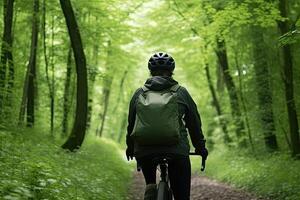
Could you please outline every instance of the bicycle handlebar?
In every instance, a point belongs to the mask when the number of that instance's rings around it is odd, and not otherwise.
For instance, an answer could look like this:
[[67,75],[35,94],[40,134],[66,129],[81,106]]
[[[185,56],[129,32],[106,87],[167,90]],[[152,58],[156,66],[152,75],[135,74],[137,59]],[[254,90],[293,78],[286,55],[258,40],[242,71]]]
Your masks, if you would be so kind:
[[[205,170],[206,158],[205,159],[202,157],[201,167],[201,171],[204,171]],[[201,155],[194,152],[190,152],[189,155]]]

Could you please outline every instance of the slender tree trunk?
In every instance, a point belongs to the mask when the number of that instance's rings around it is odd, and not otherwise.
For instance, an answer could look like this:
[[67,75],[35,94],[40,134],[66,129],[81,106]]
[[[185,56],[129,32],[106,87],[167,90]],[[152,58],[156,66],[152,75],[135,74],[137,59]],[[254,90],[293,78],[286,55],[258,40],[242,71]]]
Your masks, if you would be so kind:
[[234,123],[236,127],[236,134],[238,141],[239,146],[243,147],[247,146],[247,143],[245,137],[245,128],[244,123],[242,119],[242,115],[241,113],[239,101],[235,84],[229,70],[229,66],[228,61],[226,48],[225,41],[223,40],[217,40],[217,49],[216,53],[218,58],[222,73],[224,77],[226,87],[228,91],[231,108],[232,115],[234,119]]
[[70,38],[76,65],[77,83],[77,89],[76,114],[74,123],[73,128],[71,134],[66,142],[62,146],[62,148],[67,149],[71,151],[78,149],[82,145],[86,131],[87,113],[88,96],[87,77],[86,60],[84,52],[81,38],[79,30],[74,13],[70,0],[60,0],[60,4],[65,17],[68,30]]
[[127,76],[128,72],[128,70],[125,70],[121,79],[119,87],[119,92],[118,97],[116,101],[116,104],[113,109],[112,113],[115,113],[116,112],[119,105],[119,103],[123,100],[121,99],[123,96],[123,88],[126,76]]
[[[87,128],[90,128],[91,124],[92,113],[93,107],[93,92],[90,92],[90,96],[89,94],[90,97],[88,103],[88,113],[87,124]],[[92,73],[94,73],[90,75],[90,90],[93,90],[94,88],[95,81],[96,79],[96,73],[94,72],[90,72]]]
[[[123,73],[119,86],[119,90],[118,97],[116,101],[116,104],[112,110],[112,113],[116,113],[118,108],[121,106],[119,106],[122,101],[123,103],[124,97],[124,84],[126,77],[128,73],[128,71],[126,68],[125,71]],[[118,139],[116,134],[115,135],[115,130],[113,129],[111,129],[110,134],[113,138]]]
[[[14,0],[8,0],[11,1],[8,3],[10,11],[9,12],[11,22],[10,22],[12,25],[11,36],[11,40],[10,48],[7,53],[8,53],[7,55],[8,71],[9,69],[8,73],[7,92],[7,100],[8,106],[12,106],[12,95],[14,86],[15,74],[14,64],[13,55],[13,34],[15,22],[13,20],[14,17],[16,19],[16,14],[13,18],[14,13],[14,7],[13,9],[14,4]],[[12,3],[10,2],[12,1]]]
[[[290,44],[286,44],[286,45],[282,47],[283,59],[284,84],[285,88],[285,98],[288,114],[289,125],[291,142],[292,155],[295,156],[299,156],[300,158],[300,146],[299,131],[299,127],[296,108],[295,103],[294,93],[293,76],[293,59],[291,50],[291,46]],[[288,2],[285,0],[280,0],[279,3],[279,9],[282,17],[286,18],[289,16],[287,15],[288,9]],[[280,21],[278,22],[278,26],[282,35],[286,34],[289,30],[289,26],[287,21],[286,20],[284,21]]]
[[28,75],[27,104],[27,126],[31,127],[32,126],[34,125],[35,117],[34,119],[35,113],[34,114],[35,102],[35,96],[36,76],[36,59],[37,55],[38,39],[39,18],[39,0],[34,0],[34,4],[32,28],[31,49],[29,62],[28,67],[29,71]]
[[72,49],[71,46],[68,52],[67,65],[67,69],[65,83],[64,93],[64,97],[63,110],[64,110],[63,115],[63,120],[62,129],[63,127],[62,133],[62,137],[66,137],[67,136],[68,128],[68,119],[70,104],[70,86],[71,82],[72,66]]
[[10,107],[12,104],[12,95],[13,91],[12,91],[14,87],[15,74],[14,69],[14,64],[12,51],[11,50],[8,54],[8,60],[7,58],[8,64],[8,70],[9,68],[8,74],[7,91],[7,102]]
[[93,51],[93,59],[95,62],[94,67],[92,67],[89,71],[89,79],[90,83],[89,86],[90,90],[88,106],[88,113],[87,124],[87,128],[90,128],[92,114],[93,104],[93,96],[94,86],[96,78],[97,72],[98,60],[98,49],[99,49],[97,44],[94,44]]
[[[46,0],[43,0],[43,38],[44,52],[45,68],[46,78],[49,92],[50,104],[50,126],[51,134],[53,134],[54,124],[54,90],[52,84],[54,84],[50,82],[49,73],[49,63],[47,54],[46,35]],[[52,44],[53,42],[53,21],[55,20],[52,20]],[[52,57],[51,59],[53,60],[53,55],[51,55]],[[53,62],[51,63],[53,66]],[[52,74],[54,74],[53,71]],[[53,50],[53,45],[52,48]]]
[[215,74],[216,72],[216,91],[220,93],[223,93],[225,88],[224,83],[225,82],[224,79],[224,75],[221,68],[220,67],[216,67]]
[[[14,9],[16,10],[13,10],[13,16],[14,14],[13,18],[12,31],[14,33],[14,32],[16,29],[16,24],[18,20],[18,16],[19,12],[18,9]],[[14,34],[13,34],[12,35],[12,40],[14,43],[14,36],[15,38]]]
[[256,87],[258,96],[259,110],[260,119],[263,130],[265,144],[268,150],[273,151],[278,149],[277,138],[276,140],[275,129],[273,111],[273,104],[271,88],[270,83],[270,76],[267,59],[266,50],[264,43],[263,32],[262,28],[255,25],[252,29],[254,64]]
[[247,129],[248,136],[249,142],[251,146],[253,153],[255,149],[253,145],[253,142],[251,130],[249,122],[248,111],[246,104],[246,102],[244,96],[243,88],[242,77],[242,73],[243,73],[239,65],[239,63],[236,55],[235,58],[235,62],[238,73],[239,85],[239,93],[243,110],[244,111],[245,121],[245,122]]
[[[94,86],[95,84],[98,67],[98,57],[99,47],[97,43],[94,43],[93,48],[93,53],[92,58],[94,61],[94,67],[90,66],[89,71],[89,77],[88,82],[89,80],[89,86],[90,90],[89,91],[88,110],[87,124],[87,128],[88,130],[91,126],[92,116],[93,106],[93,102]],[[88,24],[91,24],[90,20],[91,18],[90,12],[88,12],[88,15],[87,20]],[[98,16],[94,19],[97,21],[98,20]],[[94,38],[97,38],[97,35],[95,35]]]
[[106,72],[106,76],[104,80],[103,87],[103,111],[100,115],[100,119],[101,121],[99,127],[97,127],[96,131],[96,135],[98,135],[101,137],[102,137],[105,123],[107,111],[108,109],[110,93],[112,83],[114,75],[113,76],[113,72],[114,74],[112,66],[110,66],[110,58],[112,53],[111,52],[111,42],[109,39],[108,43],[107,52]]
[[106,117],[107,112],[109,103],[110,89],[111,82],[108,86],[108,88],[104,87],[103,92],[103,103],[104,101],[103,107],[103,111],[102,115],[101,120],[100,128],[97,135],[100,135],[98,136],[102,137],[105,123]]
[[52,23],[51,27],[52,32],[51,35],[51,43],[52,41],[51,50],[51,73],[52,71],[51,78],[51,82],[49,79],[50,91],[49,89],[50,95],[50,104],[51,122],[50,120],[51,128],[51,134],[53,134],[54,126],[54,121],[55,103],[55,82],[54,73],[55,75],[54,66],[54,16],[52,16]]
[[21,102],[19,114],[19,118],[18,123],[19,126],[23,125],[26,108],[27,102],[28,87],[29,71],[30,71],[29,66],[27,66],[27,70],[25,76],[23,87],[23,92]]
[[290,150],[292,150],[292,148],[290,140],[288,136],[288,134],[283,124],[285,124],[279,119],[278,118],[278,123],[280,128],[283,133],[287,144]]
[[4,0],[3,5],[3,17],[4,25],[1,50],[0,63],[0,112],[2,112],[2,108],[3,108],[5,94],[6,84],[7,65],[8,65],[9,71],[8,92],[11,92],[12,86],[13,88],[14,74],[14,67],[13,63],[12,46],[13,40],[12,36],[13,14],[14,0]]
[[119,142],[117,143],[121,143],[121,141],[123,137],[125,134],[126,127],[127,123],[127,115],[125,112],[122,117],[122,121],[120,130],[117,141]]
[[224,120],[223,115],[220,104],[217,97],[215,89],[212,82],[210,74],[209,67],[208,63],[206,63],[205,68],[206,75],[209,87],[213,100],[213,105],[215,108],[217,113],[218,119],[223,131],[224,136],[223,137],[224,143],[227,144],[231,142],[233,142],[232,141],[228,134],[227,125],[226,125],[227,123],[225,119]]

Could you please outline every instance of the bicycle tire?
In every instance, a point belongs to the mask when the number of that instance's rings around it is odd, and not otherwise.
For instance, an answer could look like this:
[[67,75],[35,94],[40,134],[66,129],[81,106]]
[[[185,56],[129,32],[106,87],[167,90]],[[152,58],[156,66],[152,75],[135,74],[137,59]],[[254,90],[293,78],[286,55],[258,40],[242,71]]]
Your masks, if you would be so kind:
[[167,183],[162,181],[160,182],[159,182],[157,194],[157,200],[172,200],[172,196],[171,191],[169,188]]

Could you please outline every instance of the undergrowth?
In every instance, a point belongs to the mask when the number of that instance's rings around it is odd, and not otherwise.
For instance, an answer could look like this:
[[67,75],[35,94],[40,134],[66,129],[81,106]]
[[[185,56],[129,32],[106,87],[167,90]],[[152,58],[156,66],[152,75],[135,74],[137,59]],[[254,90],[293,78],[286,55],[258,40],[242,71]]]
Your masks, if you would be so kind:
[[[236,187],[244,189],[257,194],[258,195],[280,200],[300,200],[300,161],[292,159],[289,154],[278,153],[270,154],[262,154],[255,157],[244,152],[222,150],[222,151],[215,150],[208,156],[206,171],[204,174],[217,180],[226,182]],[[199,172],[199,159],[192,159],[195,172]]]
[[34,132],[31,129],[17,132],[0,131],[0,199],[12,200],[27,199],[64,199],[68,200],[95,199],[101,200],[116,199],[126,199],[128,183],[131,179],[130,166],[125,163],[120,154],[117,146],[109,141],[92,138],[87,138],[82,148],[77,153],[72,153],[64,151],[60,147],[62,141],[56,141],[36,130]]

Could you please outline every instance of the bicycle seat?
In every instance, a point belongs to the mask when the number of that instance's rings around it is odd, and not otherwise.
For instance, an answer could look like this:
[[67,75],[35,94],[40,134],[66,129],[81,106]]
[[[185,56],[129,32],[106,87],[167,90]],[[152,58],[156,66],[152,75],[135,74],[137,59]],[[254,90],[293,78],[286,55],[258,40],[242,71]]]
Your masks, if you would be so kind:
[[169,156],[158,156],[154,158],[153,157],[152,161],[157,164],[166,164],[167,163],[171,160],[173,159]]

